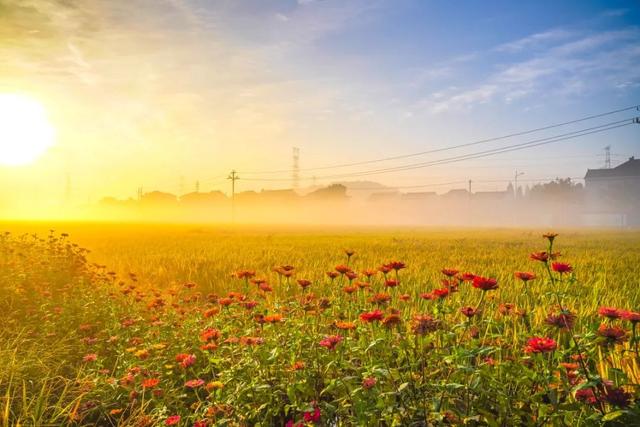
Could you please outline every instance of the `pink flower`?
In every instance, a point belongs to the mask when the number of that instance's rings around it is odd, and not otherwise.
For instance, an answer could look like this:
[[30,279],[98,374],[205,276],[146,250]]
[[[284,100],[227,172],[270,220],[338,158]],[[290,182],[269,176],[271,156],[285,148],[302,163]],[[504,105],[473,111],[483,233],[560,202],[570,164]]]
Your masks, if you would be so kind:
[[205,384],[204,380],[200,379],[194,379],[187,381],[185,384],[186,387],[191,388],[193,389],[201,386]]
[[92,353],[85,355],[83,358],[83,362],[93,362],[97,360],[97,354],[93,353]]
[[324,347],[330,350],[334,350],[337,345],[343,340],[343,337],[339,335],[331,335],[333,336],[328,336],[321,340],[319,344],[319,345]]

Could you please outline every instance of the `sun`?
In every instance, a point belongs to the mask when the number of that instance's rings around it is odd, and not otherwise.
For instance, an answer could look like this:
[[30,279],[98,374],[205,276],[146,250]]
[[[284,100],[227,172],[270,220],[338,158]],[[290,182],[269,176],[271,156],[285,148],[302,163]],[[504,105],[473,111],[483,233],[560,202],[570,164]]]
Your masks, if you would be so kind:
[[55,129],[48,119],[44,106],[36,100],[25,95],[8,93],[0,93],[0,165],[15,166],[30,164],[38,158],[55,143]]

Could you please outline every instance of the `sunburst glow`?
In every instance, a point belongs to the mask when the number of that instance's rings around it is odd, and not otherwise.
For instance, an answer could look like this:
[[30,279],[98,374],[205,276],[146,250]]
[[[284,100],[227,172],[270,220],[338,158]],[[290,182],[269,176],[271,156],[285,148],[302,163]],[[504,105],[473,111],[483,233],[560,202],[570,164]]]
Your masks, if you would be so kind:
[[55,143],[55,130],[48,118],[44,106],[36,100],[25,95],[4,93],[0,95],[0,164],[14,166],[29,164],[33,162]]

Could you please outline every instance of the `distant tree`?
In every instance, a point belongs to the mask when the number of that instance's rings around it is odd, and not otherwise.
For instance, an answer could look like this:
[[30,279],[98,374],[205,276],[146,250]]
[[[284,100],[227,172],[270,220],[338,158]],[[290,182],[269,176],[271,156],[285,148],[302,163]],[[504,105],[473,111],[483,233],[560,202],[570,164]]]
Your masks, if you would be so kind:
[[569,178],[558,178],[550,182],[537,184],[532,187],[529,192],[529,197],[536,200],[570,201],[576,202],[581,200],[583,193],[583,185],[579,183],[575,183]]
[[313,198],[326,199],[341,199],[346,198],[346,187],[341,184],[332,184],[330,186],[316,190],[308,194],[307,197]]

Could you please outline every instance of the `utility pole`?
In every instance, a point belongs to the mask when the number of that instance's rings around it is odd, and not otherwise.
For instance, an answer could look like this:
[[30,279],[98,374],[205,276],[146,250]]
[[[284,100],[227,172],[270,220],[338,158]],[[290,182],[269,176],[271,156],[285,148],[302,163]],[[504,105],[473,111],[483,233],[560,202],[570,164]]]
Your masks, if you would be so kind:
[[518,189],[518,176],[520,176],[524,175],[524,172],[518,172],[516,169],[514,177],[515,184],[514,187],[514,199],[517,199]]
[[200,183],[198,179],[195,184],[195,192],[198,193],[199,193],[200,189]]
[[472,193],[472,181],[470,178],[468,181],[468,191],[470,197]]
[[232,170],[227,179],[231,180],[231,193],[232,215],[232,223],[235,222],[235,181],[241,178],[239,178],[236,171]]
[[143,194],[143,187],[141,186],[139,186],[137,192],[137,196],[139,202],[142,198]]
[[610,153],[611,147],[609,144],[608,146],[604,147],[605,153],[605,169],[610,169],[611,167],[611,158]]

